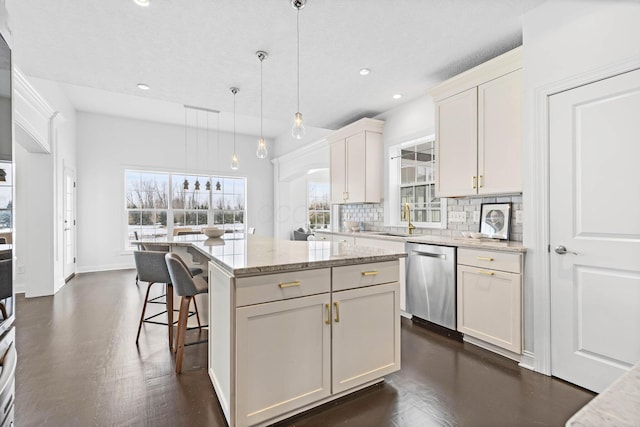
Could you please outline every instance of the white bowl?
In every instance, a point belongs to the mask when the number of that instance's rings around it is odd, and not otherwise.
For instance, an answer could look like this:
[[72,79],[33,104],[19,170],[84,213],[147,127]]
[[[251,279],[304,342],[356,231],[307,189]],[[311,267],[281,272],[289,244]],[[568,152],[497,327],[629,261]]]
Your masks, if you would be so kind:
[[359,226],[353,226],[352,228],[351,226],[351,231],[354,232],[358,232],[360,231]]
[[207,227],[201,229],[201,232],[207,236],[211,238],[214,238],[222,236],[225,232],[225,230],[217,227]]
[[470,232],[466,231],[461,231],[462,236],[466,238],[472,237],[471,236]]
[[483,236],[483,234],[479,232],[469,232],[470,237],[476,239],[482,238]]

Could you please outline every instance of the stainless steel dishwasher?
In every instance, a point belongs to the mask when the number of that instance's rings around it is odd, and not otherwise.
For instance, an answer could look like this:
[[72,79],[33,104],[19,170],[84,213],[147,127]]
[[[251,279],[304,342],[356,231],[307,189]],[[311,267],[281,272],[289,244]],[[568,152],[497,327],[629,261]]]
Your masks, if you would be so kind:
[[407,311],[417,317],[456,331],[456,251],[454,247],[441,246],[413,243],[406,243],[406,251],[408,255],[406,266],[406,284],[407,288],[406,303]]

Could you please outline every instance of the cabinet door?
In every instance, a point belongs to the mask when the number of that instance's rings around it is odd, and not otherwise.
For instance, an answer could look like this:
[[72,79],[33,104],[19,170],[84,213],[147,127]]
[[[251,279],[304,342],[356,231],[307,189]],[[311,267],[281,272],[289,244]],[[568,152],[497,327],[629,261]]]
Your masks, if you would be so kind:
[[449,197],[473,195],[477,194],[477,89],[476,87],[440,101],[436,106],[436,197]]
[[346,137],[347,159],[347,196],[346,201],[350,203],[361,203],[366,201],[365,195],[366,183],[366,139],[365,132],[361,132],[347,138]]
[[366,145],[365,160],[365,197],[364,201],[368,203],[380,203],[382,190],[383,163],[382,156],[382,136],[380,133],[365,131]]
[[458,298],[458,331],[519,354],[521,353],[521,330],[522,326],[521,315],[521,274],[516,274],[459,265],[458,270],[457,294]]
[[345,159],[346,151],[344,139],[342,142],[337,142],[330,145],[330,195],[332,203],[343,203],[346,189],[346,157]]
[[330,395],[331,330],[329,309],[330,297],[329,293],[238,308],[236,312],[236,403],[237,425],[242,426],[255,424],[311,403]]
[[479,86],[478,93],[478,194],[512,193],[522,191],[521,149],[522,95],[521,70],[518,70]]
[[399,282],[385,284],[337,292],[333,292],[332,373],[332,381],[333,393],[338,393],[379,378],[400,369],[400,326],[399,303]]

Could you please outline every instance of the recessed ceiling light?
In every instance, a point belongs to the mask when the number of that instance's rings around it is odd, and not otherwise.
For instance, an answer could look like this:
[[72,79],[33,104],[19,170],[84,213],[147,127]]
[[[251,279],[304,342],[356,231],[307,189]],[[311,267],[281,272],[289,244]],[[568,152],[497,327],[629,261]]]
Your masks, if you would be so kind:
[[402,95],[400,94],[394,94],[393,97],[393,99],[398,99],[402,98]]
[[359,73],[361,74],[359,75],[368,75],[370,73],[370,69],[366,68],[362,68]]
[[137,84],[137,87],[141,90],[149,90],[150,88],[150,86],[146,84],[142,83],[138,83],[140,84]]
[[150,4],[150,0],[134,0],[134,4],[135,3],[140,6],[145,7],[149,6]]

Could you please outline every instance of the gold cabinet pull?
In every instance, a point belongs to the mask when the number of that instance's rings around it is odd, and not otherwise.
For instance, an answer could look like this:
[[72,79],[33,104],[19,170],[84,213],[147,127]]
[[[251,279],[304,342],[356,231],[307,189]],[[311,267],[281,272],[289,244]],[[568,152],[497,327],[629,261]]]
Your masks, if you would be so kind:
[[340,322],[339,309],[339,301],[338,303],[337,301],[333,303],[335,308],[335,316],[334,320],[337,324],[338,323]]
[[478,256],[477,258],[478,260],[487,261],[494,261],[494,258],[490,257],[482,257]]
[[477,188],[477,178],[478,177],[474,176],[472,178],[472,188],[475,189]]
[[298,286],[302,285],[300,281],[292,281],[294,282],[281,283],[280,282],[278,286],[282,289],[283,288],[285,288]]
[[325,324],[330,324],[331,322],[331,311],[330,304],[326,303],[325,306],[326,310],[326,314],[327,316],[325,322]]
[[479,178],[478,182],[479,184],[479,188],[482,188],[483,186],[483,175],[480,175]]
[[481,270],[479,270],[480,275],[481,274],[493,276],[495,273],[491,271]]
[[363,276],[374,276],[379,274],[379,272],[377,271],[365,271],[360,274]]

